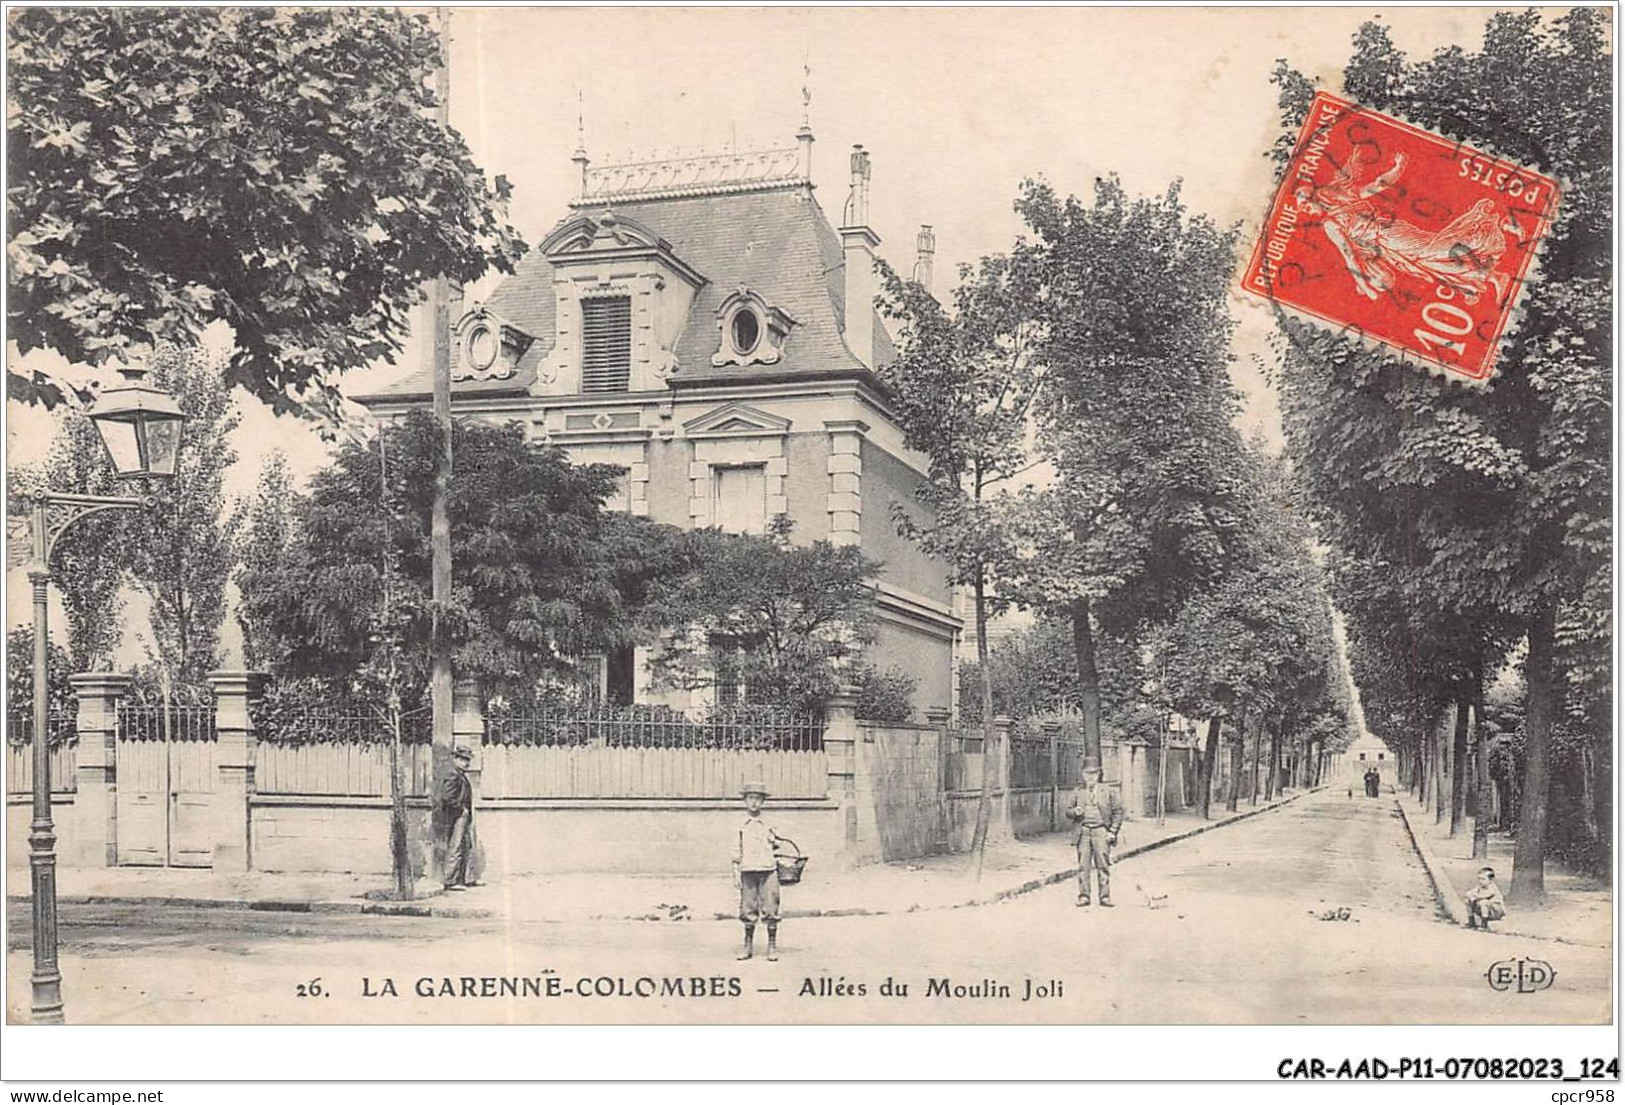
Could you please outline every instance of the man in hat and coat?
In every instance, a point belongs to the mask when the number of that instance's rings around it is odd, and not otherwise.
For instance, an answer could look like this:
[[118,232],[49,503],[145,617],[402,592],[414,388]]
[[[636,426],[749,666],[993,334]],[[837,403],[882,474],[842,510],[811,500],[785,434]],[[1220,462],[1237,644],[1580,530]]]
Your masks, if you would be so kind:
[[1116,844],[1124,815],[1122,803],[1116,791],[1104,785],[1102,772],[1097,762],[1089,760],[1084,763],[1084,785],[1076,791],[1068,817],[1077,824],[1076,844],[1078,861],[1079,895],[1077,901],[1079,907],[1090,906],[1090,871],[1094,871],[1098,884],[1100,905],[1107,907],[1114,905],[1110,899],[1110,848]]
[[452,769],[438,795],[437,819],[446,829],[443,885],[447,891],[463,891],[469,884],[469,866],[474,844],[472,784],[467,775],[467,769],[472,760],[472,752],[468,747],[458,746],[452,752]]
[[760,781],[749,781],[741,788],[747,815],[735,835],[732,850],[733,883],[740,893],[740,918],[744,927],[744,945],[738,959],[747,960],[753,957],[755,932],[758,921],[765,924],[767,937],[766,959],[777,961],[777,931],[780,918],[780,886],[777,873],[776,852],[780,838],[760,815],[768,791]]

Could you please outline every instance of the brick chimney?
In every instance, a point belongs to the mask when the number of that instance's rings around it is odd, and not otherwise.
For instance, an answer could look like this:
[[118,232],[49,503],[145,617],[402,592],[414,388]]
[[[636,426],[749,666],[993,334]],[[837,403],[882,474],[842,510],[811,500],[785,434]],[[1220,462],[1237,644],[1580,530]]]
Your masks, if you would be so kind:
[[935,239],[931,224],[922,224],[916,238],[917,256],[913,279],[928,293],[932,292],[935,244]]
[[856,144],[850,157],[851,187],[839,233],[842,241],[845,279],[845,340],[848,348],[865,367],[874,368],[874,302],[878,289],[875,271],[875,249],[881,241],[868,224],[869,183],[871,171],[869,154]]

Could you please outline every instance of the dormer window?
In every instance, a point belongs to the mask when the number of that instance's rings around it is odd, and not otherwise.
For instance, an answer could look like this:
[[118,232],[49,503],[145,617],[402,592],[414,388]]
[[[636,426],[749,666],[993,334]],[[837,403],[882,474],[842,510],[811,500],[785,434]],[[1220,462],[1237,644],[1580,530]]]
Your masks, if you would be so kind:
[[458,321],[453,329],[455,356],[453,375],[454,380],[497,380],[510,378],[516,372],[519,360],[532,343],[534,338],[482,305],[477,305]]
[[466,339],[466,352],[470,366],[475,372],[486,373],[495,362],[500,351],[500,342],[492,327],[483,323],[472,328]]
[[783,345],[796,321],[786,313],[771,305],[761,296],[745,286],[741,286],[723,301],[717,312],[721,346],[711,360],[714,366],[728,365],[775,364],[781,359]]
[[748,306],[740,306],[734,313],[730,329],[735,355],[746,359],[756,348],[760,341],[762,326],[754,309]]

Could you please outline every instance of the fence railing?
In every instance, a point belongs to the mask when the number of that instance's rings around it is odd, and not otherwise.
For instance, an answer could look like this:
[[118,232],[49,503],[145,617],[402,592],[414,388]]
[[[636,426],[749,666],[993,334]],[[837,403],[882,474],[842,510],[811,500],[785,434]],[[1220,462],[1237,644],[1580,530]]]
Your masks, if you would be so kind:
[[172,702],[167,705],[126,698],[120,702],[117,711],[117,738],[121,741],[213,741],[217,738],[214,706],[210,704]]
[[499,745],[598,746],[617,748],[666,748],[797,751],[820,751],[823,746],[823,722],[812,716],[772,707],[744,706],[719,708],[695,717],[665,707],[588,704],[515,712],[495,709],[486,719],[486,743]]
[[736,796],[747,780],[758,780],[776,797],[824,797],[829,769],[823,751],[823,723],[816,717],[768,707],[747,706],[722,708],[695,717],[662,707],[593,705],[517,713],[497,711],[487,718],[481,790],[487,797],[507,799],[580,798],[647,798],[714,799]]
[[[1007,737],[1008,756],[1007,775],[1011,789],[1050,788],[1074,789],[1082,784],[1083,742],[1076,737],[1060,734],[1055,739],[1054,768],[1052,772],[1050,735],[1041,729],[1028,729],[1019,725]],[[981,789],[984,732],[978,725],[945,728],[944,789],[951,792]],[[1000,781],[995,777],[994,786],[999,787]]]
[[[257,717],[256,790],[263,794],[380,798],[390,796],[392,722],[383,711],[351,708],[347,710],[268,711]],[[402,739],[401,760],[403,790],[409,798],[429,795],[433,778],[430,711],[422,709],[402,713],[400,718]]]
[[[49,751],[51,784],[53,792],[70,792],[76,789],[77,746],[76,715],[69,711],[49,714],[47,723],[51,741]],[[33,719],[31,714],[14,714],[7,717],[6,758],[6,783],[8,794],[30,794],[33,786]]]
[[[758,779],[777,797],[823,797],[828,774],[821,719],[783,710],[751,706],[720,709],[696,716],[650,706],[619,707],[595,704],[519,711],[500,707],[487,713],[479,767],[481,796],[494,799],[714,799],[736,796],[746,780]],[[390,730],[381,712],[307,710],[258,714],[256,790],[265,795],[382,798],[390,794]],[[422,797],[432,792],[434,771],[427,710],[403,715],[402,775],[408,797]]]

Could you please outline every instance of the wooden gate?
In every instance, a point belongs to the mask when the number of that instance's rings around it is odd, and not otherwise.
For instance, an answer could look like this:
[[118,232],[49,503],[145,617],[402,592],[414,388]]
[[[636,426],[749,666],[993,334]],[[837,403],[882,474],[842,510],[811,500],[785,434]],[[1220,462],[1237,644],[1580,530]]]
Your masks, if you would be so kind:
[[126,699],[119,707],[116,752],[117,787],[116,802],[118,862],[122,865],[149,866],[208,867],[211,863],[212,841],[209,813],[216,773],[216,741],[213,704],[190,697],[165,704]]

